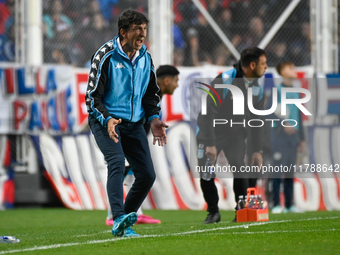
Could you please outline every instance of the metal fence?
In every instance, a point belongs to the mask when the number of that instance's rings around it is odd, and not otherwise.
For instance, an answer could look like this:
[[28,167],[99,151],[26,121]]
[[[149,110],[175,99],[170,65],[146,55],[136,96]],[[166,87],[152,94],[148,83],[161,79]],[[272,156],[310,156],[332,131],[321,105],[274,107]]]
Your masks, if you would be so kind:
[[[148,1],[142,0],[43,0],[43,59],[44,63],[65,63],[80,67],[86,66],[95,50],[108,40],[117,34],[117,18],[124,9],[133,8],[147,15],[148,11]],[[218,65],[232,65],[236,60],[235,56],[226,45],[192,0],[173,0],[173,12],[174,24],[173,28],[174,42],[173,61],[175,65],[196,66],[206,63]],[[292,1],[288,0],[199,0],[211,17],[238,52],[247,47],[258,45],[267,33],[277,21]],[[264,47],[267,52],[269,66],[274,66],[279,61],[289,60],[300,66],[311,65],[310,0],[301,0],[271,41]],[[6,61],[15,62],[21,52],[19,48],[23,42],[18,39],[24,26],[17,13],[21,0],[0,0],[0,61]]]
[[91,57],[99,47],[116,35],[118,30],[117,25],[117,20],[121,12],[126,9],[131,8],[136,9],[141,12],[147,14],[147,1],[135,0],[126,0],[122,1],[116,0],[107,1],[95,0],[79,0],[75,1],[67,0],[43,0],[43,7],[44,43],[44,62],[53,63],[70,63],[75,66],[82,67],[87,65]]
[[[248,47],[257,46],[279,18],[291,2],[290,0],[265,0],[261,1],[221,0],[207,0],[200,2],[205,8],[216,23],[233,45],[239,52]],[[176,64],[187,66],[200,65],[203,63],[207,63],[219,65],[231,65],[236,61],[235,57],[225,45],[213,28],[191,0],[174,0],[174,9],[175,39],[175,54]],[[291,60],[297,65],[307,65],[311,64],[311,44],[309,20],[310,14],[309,0],[303,0],[297,6],[275,36],[265,48],[268,55],[268,62],[269,66],[274,66],[280,61]],[[178,56],[184,56],[182,59]]]
[[[43,63],[67,64],[71,64],[78,67],[82,67],[86,66],[91,57],[100,46],[110,39],[117,35],[117,19],[122,11],[129,8],[135,9],[145,14],[148,12],[148,1],[140,0],[76,0],[42,0],[42,22],[43,44]],[[24,58],[25,53],[15,47],[22,49],[26,35],[24,31],[27,25],[24,22],[25,11],[23,7],[27,3],[26,0],[0,0],[0,61],[17,62],[23,62],[19,60]]]

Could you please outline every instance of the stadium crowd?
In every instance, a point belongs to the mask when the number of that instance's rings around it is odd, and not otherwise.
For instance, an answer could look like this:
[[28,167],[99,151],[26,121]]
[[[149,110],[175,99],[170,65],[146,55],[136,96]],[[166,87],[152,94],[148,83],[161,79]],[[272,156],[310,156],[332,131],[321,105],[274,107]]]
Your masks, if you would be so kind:
[[[44,63],[65,63],[80,67],[88,66],[93,50],[100,46],[102,42],[111,39],[112,35],[117,33],[116,23],[119,14],[129,7],[145,14],[148,12],[148,1],[136,0],[80,0],[76,1],[68,0],[43,0],[43,29]],[[197,66],[209,64],[228,66],[236,61],[232,55],[204,17],[198,10],[191,0],[173,0],[174,20],[173,30],[174,40],[174,65],[179,66]],[[233,44],[239,51],[258,44],[289,3],[289,1],[263,0],[260,5],[257,1],[245,0],[199,0]],[[309,22],[309,0],[303,0],[297,7],[274,38],[266,48],[268,54],[269,66],[274,66],[279,61],[292,60],[299,66],[311,64],[311,38]],[[0,61],[14,61],[14,48],[15,42],[14,23],[15,0],[0,0]]]
[[[261,2],[246,0],[201,0],[201,2],[239,52],[248,47],[258,45],[268,31],[275,22],[286,7],[289,1],[267,0]],[[175,64],[187,66],[196,66],[206,63],[225,66],[229,66],[236,62],[234,58],[204,17],[197,9],[191,0],[174,0],[174,19],[175,51],[175,57],[182,55],[183,52],[184,58],[176,58]],[[297,7],[266,49],[268,54],[269,66],[275,66],[277,62],[289,59],[296,61],[296,65],[307,65],[311,63],[310,48],[309,1],[304,0]]]

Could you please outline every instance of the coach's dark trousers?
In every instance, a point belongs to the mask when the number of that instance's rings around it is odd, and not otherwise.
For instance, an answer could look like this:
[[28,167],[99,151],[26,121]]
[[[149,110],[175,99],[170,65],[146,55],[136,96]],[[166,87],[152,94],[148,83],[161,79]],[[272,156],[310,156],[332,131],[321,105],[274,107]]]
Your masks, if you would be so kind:
[[[222,149],[226,157],[230,166],[234,166],[238,171],[245,165],[245,159],[246,147],[245,138],[243,134],[236,135],[234,136],[219,140],[216,145],[218,155]],[[206,201],[208,205],[208,210],[210,213],[214,213],[218,211],[218,201],[219,199],[217,189],[213,179],[206,181],[202,179],[200,181],[203,194]],[[248,182],[248,178],[242,173],[238,172],[234,173],[233,186],[235,198],[235,202],[237,202],[239,195],[247,195]],[[198,160],[198,164],[205,166],[206,156],[202,157],[204,158]]]
[[[103,154],[108,166],[107,191],[109,201],[114,219],[124,214],[137,211],[146,197],[154,182],[155,178],[155,174],[145,131],[142,122],[133,123],[131,122],[123,122],[116,126],[116,132],[119,137],[119,142],[115,143],[108,135],[107,128],[102,126],[93,116],[89,115],[89,125],[99,148]],[[123,198],[123,186],[125,166],[125,156],[131,166],[135,176],[135,181],[126,197],[124,205]]]

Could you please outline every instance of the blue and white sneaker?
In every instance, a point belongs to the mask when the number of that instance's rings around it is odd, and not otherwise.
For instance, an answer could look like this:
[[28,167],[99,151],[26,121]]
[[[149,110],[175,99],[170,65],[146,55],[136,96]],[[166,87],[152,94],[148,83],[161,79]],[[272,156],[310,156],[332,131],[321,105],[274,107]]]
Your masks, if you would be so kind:
[[136,237],[141,236],[140,234],[136,234],[134,230],[130,227],[128,227],[125,232],[124,237]]
[[130,212],[132,213],[122,215],[114,220],[114,224],[112,228],[112,234],[115,236],[124,236],[125,234],[125,230],[131,226],[137,221],[138,217],[136,213],[134,212]]

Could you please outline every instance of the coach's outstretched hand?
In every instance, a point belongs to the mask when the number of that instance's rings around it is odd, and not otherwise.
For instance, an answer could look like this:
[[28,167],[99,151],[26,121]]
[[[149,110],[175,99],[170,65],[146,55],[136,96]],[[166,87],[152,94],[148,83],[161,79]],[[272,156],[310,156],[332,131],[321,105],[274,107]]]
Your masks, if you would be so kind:
[[118,143],[119,141],[119,137],[115,130],[115,127],[122,122],[122,119],[118,119],[118,120],[114,118],[112,118],[108,120],[107,125],[107,130],[109,135],[111,139],[113,139],[115,143]]
[[168,126],[168,125],[159,119],[157,118],[153,118],[155,119],[152,119],[150,124],[151,126],[151,130],[154,137],[153,141],[153,145],[155,145],[157,141],[159,146],[165,146],[163,145],[167,143],[167,138],[165,130]]

